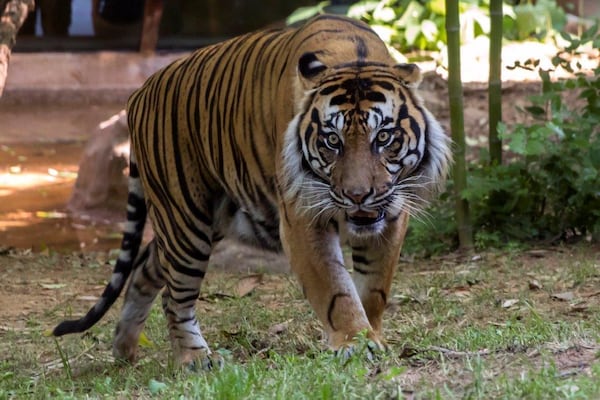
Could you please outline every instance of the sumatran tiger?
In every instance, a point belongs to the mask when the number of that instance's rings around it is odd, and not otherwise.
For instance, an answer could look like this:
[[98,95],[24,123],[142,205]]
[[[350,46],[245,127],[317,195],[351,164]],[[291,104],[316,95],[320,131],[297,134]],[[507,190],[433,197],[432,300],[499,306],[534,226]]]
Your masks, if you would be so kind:
[[[409,219],[444,182],[451,158],[449,139],[415,92],[422,75],[415,64],[397,64],[376,34],[364,23],[335,15],[320,15],[298,28],[276,29],[252,33],[200,49],[157,72],[129,98],[127,111],[131,140],[127,218],[120,253],[110,281],[96,305],[81,319],[61,322],[52,332],[56,336],[88,330],[108,311],[129,279],[121,317],[116,329],[113,351],[116,358],[135,361],[140,335],[154,299],[160,290],[175,360],[181,366],[210,368],[220,361],[204,339],[194,310],[213,246],[227,234],[269,249],[283,249],[304,293],[325,330],[329,347],[344,354],[351,353],[357,333],[365,332],[369,343],[383,348],[382,319]],[[152,223],[155,237],[138,252],[147,215]],[[345,268],[341,245],[347,244],[352,252],[353,274]]]

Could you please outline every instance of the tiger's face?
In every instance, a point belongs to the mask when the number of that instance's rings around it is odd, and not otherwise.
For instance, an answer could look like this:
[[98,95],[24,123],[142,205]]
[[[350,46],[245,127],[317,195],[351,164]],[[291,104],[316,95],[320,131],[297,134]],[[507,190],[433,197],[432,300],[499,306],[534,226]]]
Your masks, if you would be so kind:
[[[398,218],[402,212],[415,213],[423,202],[423,191],[433,179],[428,150],[428,137],[434,129],[443,135],[438,124],[422,106],[411,89],[421,79],[417,66],[404,64],[393,67],[379,64],[350,65],[337,68],[326,68],[314,57],[303,72],[301,59],[300,74],[315,85],[306,94],[304,105],[288,129],[287,138],[297,144],[299,170],[296,176],[290,177],[300,211],[311,215],[314,221],[344,220],[350,234],[357,236],[370,236],[382,233],[387,223]],[[445,164],[439,172],[445,174]]]

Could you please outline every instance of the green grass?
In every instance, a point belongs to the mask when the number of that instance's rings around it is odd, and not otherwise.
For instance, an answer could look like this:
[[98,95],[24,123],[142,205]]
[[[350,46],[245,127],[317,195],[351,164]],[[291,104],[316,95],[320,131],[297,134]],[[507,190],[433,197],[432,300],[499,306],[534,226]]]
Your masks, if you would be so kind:
[[[152,310],[145,331],[149,341],[140,350],[140,361],[134,366],[116,365],[111,358],[111,343],[118,307],[88,333],[56,339],[44,337],[41,333],[64,317],[84,311],[91,304],[76,300],[77,296],[98,294],[101,289],[77,288],[78,281],[97,287],[108,277],[107,270],[68,263],[59,270],[60,257],[28,256],[41,278],[51,275],[60,285],[53,291],[40,292],[33,275],[30,292],[57,298],[53,306],[28,309],[22,317],[10,317],[0,336],[0,399],[93,398],[228,399],[348,399],[378,398],[455,399],[600,399],[600,254],[595,247],[557,248],[543,254],[515,253],[488,253],[473,262],[444,258],[400,264],[386,316],[385,335],[391,350],[373,361],[360,354],[344,362],[325,349],[319,325],[292,277],[264,274],[261,284],[241,299],[232,294],[243,276],[213,272],[207,278],[197,308],[205,337],[226,360],[223,370],[193,374],[173,367],[164,319],[158,303]],[[0,257],[0,267],[11,264],[18,255]],[[573,292],[569,300],[561,300],[556,293]],[[26,271],[28,259],[18,259]]]

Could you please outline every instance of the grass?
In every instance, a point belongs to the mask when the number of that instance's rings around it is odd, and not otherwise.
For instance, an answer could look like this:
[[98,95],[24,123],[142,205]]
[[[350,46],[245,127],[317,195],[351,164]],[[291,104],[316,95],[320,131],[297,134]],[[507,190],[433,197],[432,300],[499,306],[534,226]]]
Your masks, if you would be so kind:
[[[413,399],[600,399],[600,251],[591,247],[571,247],[532,252],[489,252],[467,262],[451,257],[400,263],[385,321],[385,334],[391,349],[372,362],[360,353],[345,362],[326,350],[318,323],[291,276],[277,275],[242,276],[214,271],[207,276],[197,308],[206,339],[227,359],[223,370],[194,374],[178,370],[172,364],[164,318],[157,303],[149,316],[139,362],[134,367],[114,364],[110,350],[118,307],[86,334],[55,339],[42,336],[42,332],[69,314],[81,313],[91,304],[76,297],[98,294],[109,268],[87,268],[81,263],[68,262],[70,256],[9,254],[0,256],[0,268],[18,262],[24,269],[13,272],[8,267],[5,282],[17,282],[15,272],[37,271],[19,283],[49,304],[6,316],[0,335],[0,398],[39,398],[290,399],[408,398]],[[41,290],[35,279],[46,279],[51,274],[54,280]]]

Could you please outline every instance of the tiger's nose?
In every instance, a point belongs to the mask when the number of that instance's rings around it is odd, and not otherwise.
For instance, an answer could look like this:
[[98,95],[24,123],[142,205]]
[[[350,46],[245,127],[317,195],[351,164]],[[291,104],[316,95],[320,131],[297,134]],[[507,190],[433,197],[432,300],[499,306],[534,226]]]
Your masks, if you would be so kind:
[[343,190],[344,197],[345,196],[351,200],[356,204],[362,204],[368,197],[374,193],[374,190],[375,189],[371,188],[368,190],[361,189],[357,189]]

